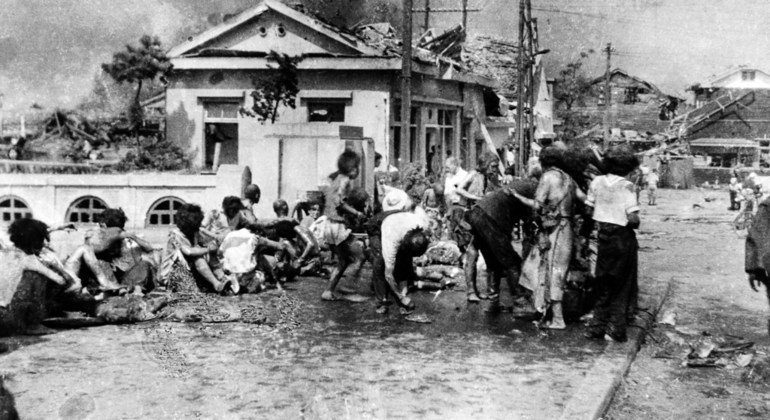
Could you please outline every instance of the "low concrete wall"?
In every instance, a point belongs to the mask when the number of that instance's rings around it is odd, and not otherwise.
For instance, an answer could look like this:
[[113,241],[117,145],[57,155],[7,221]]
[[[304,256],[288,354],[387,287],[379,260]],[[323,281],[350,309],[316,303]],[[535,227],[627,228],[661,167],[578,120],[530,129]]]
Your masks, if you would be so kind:
[[222,198],[227,195],[241,196],[241,181],[245,167],[234,165],[222,165],[216,175],[181,175],[164,173],[113,175],[6,174],[0,177],[0,200],[10,196],[16,197],[25,202],[32,212],[33,216],[49,224],[56,224],[64,222],[68,211],[74,202],[83,197],[91,196],[102,200],[110,207],[121,207],[129,219],[127,226],[131,228],[145,228],[148,211],[158,201],[167,197],[175,197],[185,202],[198,204],[205,210],[221,207]]

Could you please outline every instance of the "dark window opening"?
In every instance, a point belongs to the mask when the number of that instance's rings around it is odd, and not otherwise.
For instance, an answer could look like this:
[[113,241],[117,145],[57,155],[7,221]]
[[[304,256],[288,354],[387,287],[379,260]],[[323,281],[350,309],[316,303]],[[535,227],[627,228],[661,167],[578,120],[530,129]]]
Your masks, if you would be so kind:
[[179,198],[173,197],[167,197],[159,200],[152,206],[148,212],[148,216],[146,219],[146,225],[149,227],[168,227],[174,224],[174,216],[176,212],[185,202]]
[[345,109],[346,105],[344,101],[319,101],[317,102],[308,102],[308,115],[309,113],[308,122],[345,122]]
[[100,199],[95,197],[82,197],[74,202],[70,207],[64,220],[74,223],[95,223],[95,216],[99,214],[104,210],[107,209],[106,203]]

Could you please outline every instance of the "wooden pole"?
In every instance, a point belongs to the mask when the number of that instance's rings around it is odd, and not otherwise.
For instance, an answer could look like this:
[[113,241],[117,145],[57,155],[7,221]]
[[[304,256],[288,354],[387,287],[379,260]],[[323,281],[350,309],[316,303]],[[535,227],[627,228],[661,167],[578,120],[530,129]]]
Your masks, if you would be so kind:
[[468,6],[468,0],[462,0],[462,24],[463,28],[466,32],[467,34],[467,26]]
[[411,73],[412,51],[412,0],[403,0],[402,45],[403,43],[402,60],[401,95],[401,138],[399,158],[399,168],[403,169],[405,164],[409,163],[410,159],[409,155],[411,143],[410,127],[411,123]]
[[603,118],[604,144],[604,148],[607,149],[610,143],[610,118],[612,94],[610,89],[611,67],[611,54],[612,50],[611,43],[607,43],[606,50],[606,65],[604,91],[604,102],[605,110]]
[[535,102],[535,88],[536,84],[535,79],[535,50],[534,52],[535,45],[534,41],[535,31],[533,24],[531,13],[531,0],[527,0],[526,7],[528,39],[527,48],[528,84],[527,83],[529,112],[528,125],[528,135],[525,143],[526,147],[523,152],[528,162],[531,145],[534,140],[535,122],[535,116],[534,112]]
[[429,30],[430,26],[430,11],[431,13],[430,4],[430,0],[425,0],[425,7],[424,24],[423,33],[427,32]]
[[523,111],[525,98],[524,95],[524,63],[525,57],[523,49],[524,26],[525,8],[525,0],[519,0],[519,7],[518,44],[517,87],[517,105],[516,128],[516,137],[519,148],[516,172],[516,176],[522,176],[526,163],[524,152],[526,149],[524,140],[523,121]]

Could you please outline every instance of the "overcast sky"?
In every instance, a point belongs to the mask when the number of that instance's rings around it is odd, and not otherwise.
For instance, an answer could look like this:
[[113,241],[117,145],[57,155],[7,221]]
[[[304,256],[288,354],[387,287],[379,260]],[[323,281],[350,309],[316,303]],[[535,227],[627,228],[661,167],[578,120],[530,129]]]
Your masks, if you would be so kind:
[[[612,64],[672,92],[682,92],[686,86],[733,65],[748,64],[770,71],[769,36],[770,4],[762,0],[533,0],[533,17],[538,18],[542,47],[553,51],[545,57],[549,75],[554,76],[565,63],[578,57],[580,50],[591,49],[599,50],[609,41],[617,50]],[[5,109],[25,109],[35,102],[47,107],[75,105],[89,90],[100,63],[110,60],[111,54],[129,42],[135,42],[144,33],[156,34],[169,46],[195,29],[203,27],[211,13],[228,13],[258,2],[252,0],[0,0],[4,6],[0,10],[0,93],[4,94]],[[469,31],[516,39],[517,0],[469,0],[469,6],[483,8],[481,13],[470,13]],[[587,68],[590,75],[599,75],[604,69],[604,57],[598,52],[588,59]],[[460,14],[447,13],[435,16],[434,26],[445,27],[460,21]],[[431,7],[457,7],[461,0],[431,0]],[[381,0],[337,0],[351,8]],[[422,24],[422,16],[414,15],[415,28]],[[414,0],[416,7],[422,7],[422,0]]]

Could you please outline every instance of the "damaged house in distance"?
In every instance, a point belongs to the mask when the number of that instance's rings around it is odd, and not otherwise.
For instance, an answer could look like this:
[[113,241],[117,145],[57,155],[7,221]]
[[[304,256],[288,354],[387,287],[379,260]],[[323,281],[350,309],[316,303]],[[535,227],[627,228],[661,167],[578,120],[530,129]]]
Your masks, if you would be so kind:
[[680,137],[687,139],[692,154],[696,156],[696,171],[710,169],[713,173],[707,178],[712,180],[717,176],[721,183],[729,179],[730,169],[743,167],[757,169],[761,167],[770,167],[770,120],[767,116],[770,112],[770,75],[759,69],[746,66],[738,66],[688,87],[696,106],[694,110],[680,117],[675,121],[679,127]]
[[[369,180],[374,150],[400,168],[412,162],[425,167],[428,154],[434,146],[441,158],[451,154],[471,163],[479,152],[475,138],[482,138],[481,126],[486,120],[484,95],[494,95],[495,81],[473,73],[456,60],[415,47],[412,63],[412,104],[410,122],[401,121],[400,102],[401,51],[388,25],[370,25],[354,33],[327,24],[298,10],[274,1],[264,1],[251,8],[171,49],[168,54],[173,65],[166,92],[167,138],[195,153],[195,163],[203,168],[230,164],[250,167],[254,182],[262,187],[264,196],[283,198],[292,201],[308,190],[315,190],[335,168],[336,155],[347,147],[354,147],[365,155],[367,164],[361,178]],[[300,58],[297,67],[298,91],[295,108],[281,107],[276,123],[262,122],[243,111],[252,108],[253,80],[275,71],[275,62],[268,57],[272,51]],[[402,130],[410,130],[411,144],[401,146]],[[264,214],[272,213],[268,203],[262,203]]]

